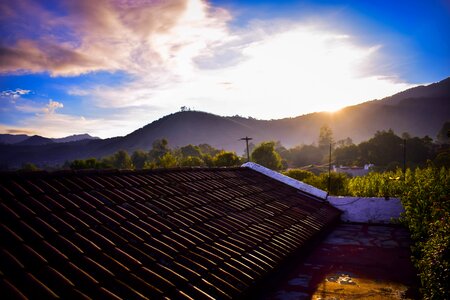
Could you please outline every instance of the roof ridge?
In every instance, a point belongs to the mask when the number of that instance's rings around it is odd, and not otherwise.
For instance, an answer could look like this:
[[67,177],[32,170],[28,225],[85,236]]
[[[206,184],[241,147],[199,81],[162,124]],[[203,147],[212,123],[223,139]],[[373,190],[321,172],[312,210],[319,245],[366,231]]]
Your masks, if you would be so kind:
[[156,174],[173,172],[190,171],[222,171],[243,170],[247,168],[245,168],[238,166],[234,167],[184,167],[164,168],[142,169],[138,170],[130,169],[119,169],[115,168],[107,169],[83,169],[77,170],[67,169],[48,171],[50,170],[26,171],[21,170],[7,171],[0,171],[0,178],[7,177],[5,178],[18,177],[29,177],[50,176],[55,175],[59,176],[64,175],[70,175],[113,174],[143,174],[154,173]]

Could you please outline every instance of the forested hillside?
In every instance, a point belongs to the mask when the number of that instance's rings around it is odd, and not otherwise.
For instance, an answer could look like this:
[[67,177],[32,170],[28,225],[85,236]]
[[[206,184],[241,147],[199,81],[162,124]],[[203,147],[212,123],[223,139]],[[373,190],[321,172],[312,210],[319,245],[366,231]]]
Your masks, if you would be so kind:
[[197,111],[182,111],[166,116],[143,127],[125,136],[102,140],[86,140],[63,143],[42,143],[42,138],[30,145],[26,140],[14,145],[0,145],[1,156],[0,163],[3,167],[17,167],[26,162],[51,165],[62,164],[66,161],[91,157],[98,158],[109,155],[122,149],[130,153],[138,149],[149,150],[155,140],[166,138],[174,148],[190,144],[208,144],[216,148],[233,151],[240,155],[244,152],[244,143],[239,139],[246,136],[252,137],[254,144],[269,140],[278,141],[284,146],[289,148],[299,145],[308,145],[317,141],[317,136],[321,127],[327,126],[333,131],[335,141],[350,138],[355,144],[368,139],[378,131],[391,129],[397,134],[408,133],[412,136],[422,137],[427,136],[434,139],[444,123],[450,119],[450,77],[438,83],[414,88],[381,100],[371,101],[345,108],[335,113],[324,112],[277,120],[259,120],[237,116],[225,117]]

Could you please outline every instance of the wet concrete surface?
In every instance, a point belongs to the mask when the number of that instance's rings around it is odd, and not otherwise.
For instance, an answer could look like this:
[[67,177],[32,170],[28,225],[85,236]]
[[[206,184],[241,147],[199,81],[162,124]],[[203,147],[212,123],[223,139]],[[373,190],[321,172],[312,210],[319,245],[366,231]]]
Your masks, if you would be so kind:
[[417,291],[418,283],[416,273],[410,259],[410,247],[411,243],[408,231],[404,228],[397,226],[383,226],[364,224],[340,224],[319,244],[308,254],[305,260],[297,266],[293,267],[276,285],[275,289],[267,294],[266,299],[366,299],[415,299],[419,298]]

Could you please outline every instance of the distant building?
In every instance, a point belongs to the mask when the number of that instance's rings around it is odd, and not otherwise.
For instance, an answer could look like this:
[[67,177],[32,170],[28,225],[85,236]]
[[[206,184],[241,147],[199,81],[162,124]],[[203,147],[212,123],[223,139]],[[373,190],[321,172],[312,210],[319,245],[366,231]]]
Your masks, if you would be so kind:
[[338,167],[338,166],[333,165],[333,171],[339,173],[345,173],[350,175],[353,177],[359,176],[363,176],[369,173],[371,169],[374,165],[372,164],[367,164],[363,166],[365,167],[358,167],[354,166],[352,167],[346,166],[342,166],[342,165]]

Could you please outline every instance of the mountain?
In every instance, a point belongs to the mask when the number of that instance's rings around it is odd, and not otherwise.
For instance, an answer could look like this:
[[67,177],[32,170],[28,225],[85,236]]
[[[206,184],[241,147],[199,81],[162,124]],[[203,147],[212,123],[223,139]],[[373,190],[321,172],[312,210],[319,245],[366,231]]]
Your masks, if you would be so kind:
[[73,135],[61,138],[53,138],[52,140],[57,143],[62,143],[78,141],[83,140],[90,140],[101,139],[98,137],[94,137],[88,134],[77,134]]
[[23,134],[16,135],[10,134],[0,134],[0,144],[13,144],[21,142],[29,138],[30,136]]
[[267,140],[280,141],[286,148],[301,144],[309,144],[317,141],[320,127],[327,124],[333,130],[335,141],[349,137],[356,143],[369,139],[379,130],[393,129],[397,134],[407,132],[414,136],[429,136],[434,138],[444,123],[450,119],[450,77],[440,82],[425,86],[419,86],[380,100],[375,100],[348,107],[334,113],[321,112],[277,120],[260,120],[236,116],[232,117],[224,117],[203,112],[193,111],[178,112],[164,117],[145,126],[123,137],[117,137],[103,140],[97,139],[86,139],[62,143],[52,143],[32,145],[26,140],[14,145],[0,145],[0,165],[19,166],[23,163],[30,162],[41,164],[61,164],[65,161],[80,158],[107,156],[121,149],[131,152],[137,149],[149,150],[155,139],[167,138],[172,148],[189,144],[207,143],[215,147],[235,151],[239,154],[243,153],[244,143],[238,139],[247,136],[252,137],[255,144]]
[[[0,134],[0,144],[17,144],[22,143],[19,145],[39,145],[46,144],[54,142],[56,143],[75,142],[73,141],[87,140],[100,139],[100,138],[92,136],[88,134],[77,134],[61,138],[47,138],[36,135],[35,136],[31,136],[23,134],[18,135],[8,134]],[[30,140],[30,138],[34,138]]]
[[54,142],[52,139],[43,137],[42,136],[34,135],[16,144],[16,145],[23,146],[37,146],[49,144],[54,143]]
[[291,147],[301,144],[309,144],[317,141],[320,127],[324,125],[330,126],[333,131],[335,140],[351,137],[356,144],[371,137],[379,130],[385,130],[392,129],[399,134],[407,132],[414,136],[423,136],[427,135],[434,138],[444,122],[450,119],[450,77],[442,81],[426,86],[419,86],[380,100],[369,101],[358,105],[346,107],[338,112],[332,113],[324,112],[277,120],[258,120],[250,118],[234,117],[223,117],[202,112],[192,111],[179,112],[164,117],[139,129],[117,141],[116,146],[121,149],[149,149],[154,139],[166,137],[172,147],[194,144],[207,143],[215,147],[233,150],[242,153],[245,144],[238,139],[247,136],[252,137],[255,144],[265,140],[281,141],[284,146]]

